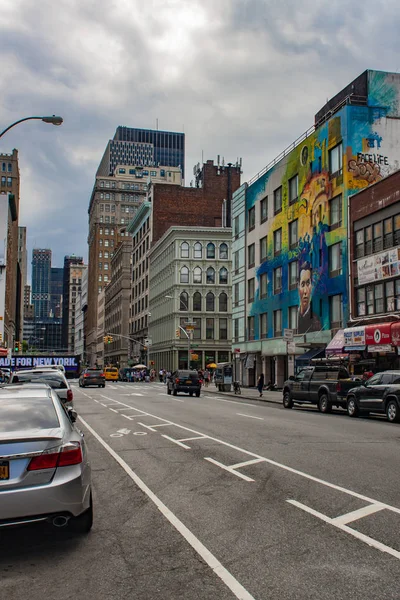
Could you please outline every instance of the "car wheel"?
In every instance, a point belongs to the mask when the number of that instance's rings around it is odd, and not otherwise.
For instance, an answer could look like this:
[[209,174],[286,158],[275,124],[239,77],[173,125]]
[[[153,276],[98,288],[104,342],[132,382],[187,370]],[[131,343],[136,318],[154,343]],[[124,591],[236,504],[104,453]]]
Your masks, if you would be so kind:
[[293,406],[293,401],[290,395],[290,392],[285,392],[283,398],[283,404],[284,408],[289,409],[291,409]]
[[90,504],[88,509],[81,515],[75,518],[71,518],[68,524],[68,529],[75,533],[82,534],[89,533],[92,527],[93,521],[93,509],[92,494],[90,494]]
[[105,388],[105,383],[103,383],[102,386],[102,388]]
[[386,409],[387,418],[389,422],[398,422],[400,419],[400,414],[399,407],[396,401],[394,400],[389,400],[387,404]]
[[196,397],[200,397],[200,391],[199,391],[197,392],[196,393]]
[[332,408],[332,406],[329,400],[328,395],[324,393],[319,397],[318,404],[318,408],[320,412],[326,414],[331,412]]
[[359,409],[355,399],[353,396],[347,399],[347,412],[348,416],[353,417],[357,417],[359,413]]
[[173,395],[176,396],[177,396],[177,390],[175,389],[173,389]]
[[170,395],[171,395],[171,389],[167,387],[167,394]]
[[193,392],[189,392],[189,396],[192,397],[193,396]]

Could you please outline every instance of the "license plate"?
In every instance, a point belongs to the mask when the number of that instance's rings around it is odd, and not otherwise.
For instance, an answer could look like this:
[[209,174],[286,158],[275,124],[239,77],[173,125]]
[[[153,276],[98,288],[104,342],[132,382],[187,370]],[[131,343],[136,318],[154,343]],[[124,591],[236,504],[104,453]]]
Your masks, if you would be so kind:
[[7,461],[0,461],[0,480],[8,480],[9,478],[9,462]]
[[187,382],[185,383],[190,385],[192,382],[190,379],[186,381]]

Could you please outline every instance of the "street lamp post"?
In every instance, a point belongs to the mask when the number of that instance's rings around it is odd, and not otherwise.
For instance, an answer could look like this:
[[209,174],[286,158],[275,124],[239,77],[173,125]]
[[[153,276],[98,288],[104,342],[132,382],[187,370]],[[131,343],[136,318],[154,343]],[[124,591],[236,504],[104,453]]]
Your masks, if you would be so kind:
[[56,126],[60,126],[63,122],[62,117],[54,115],[50,116],[32,116],[23,118],[18,120],[10,125],[0,133],[0,138],[12,128],[22,122],[30,120],[40,120],[46,123],[55,125]]

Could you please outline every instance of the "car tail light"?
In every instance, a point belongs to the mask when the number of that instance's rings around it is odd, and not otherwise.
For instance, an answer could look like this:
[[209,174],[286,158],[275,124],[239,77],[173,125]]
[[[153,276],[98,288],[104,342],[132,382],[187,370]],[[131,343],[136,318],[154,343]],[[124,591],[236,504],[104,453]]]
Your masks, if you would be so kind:
[[336,392],[339,393],[341,392],[341,384],[338,382],[336,385]]
[[180,380],[178,379],[180,378],[176,378],[175,381],[176,384],[178,384]]
[[73,400],[73,393],[71,389],[68,389],[67,392],[67,402],[72,402]]
[[78,441],[61,447],[60,451],[55,452],[51,450],[32,458],[28,466],[28,471],[40,470],[73,465],[81,463],[83,459],[81,446]]
[[86,377],[89,377],[89,375],[85,373],[84,375],[84,379]]
[[100,374],[100,377],[104,377],[104,373],[102,371]]

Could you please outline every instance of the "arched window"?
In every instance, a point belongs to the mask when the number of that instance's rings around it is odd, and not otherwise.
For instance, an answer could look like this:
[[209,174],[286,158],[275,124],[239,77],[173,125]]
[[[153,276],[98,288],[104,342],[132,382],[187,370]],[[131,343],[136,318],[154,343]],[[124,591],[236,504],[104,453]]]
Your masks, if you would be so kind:
[[188,304],[189,298],[187,292],[182,292],[180,295],[180,311],[187,311],[188,309]]
[[215,309],[215,298],[213,293],[212,292],[208,292],[206,296],[206,311],[212,311],[212,313]]
[[228,270],[224,267],[222,267],[219,272],[219,283],[222,284],[227,284],[228,282]]
[[202,297],[200,293],[201,292],[195,292],[193,296],[193,311],[201,311],[202,309]]
[[222,243],[219,247],[219,258],[222,259],[228,259],[228,246],[226,243]]
[[180,273],[180,283],[189,283],[189,271],[188,267],[185,266],[181,268]]
[[214,268],[210,267],[208,267],[206,273],[206,280],[207,284],[214,284],[215,282],[215,272]]
[[219,311],[222,312],[227,312],[228,310],[228,298],[226,293],[224,292],[219,295]]
[[187,242],[183,242],[181,245],[181,258],[189,258],[189,245]]
[[193,272],[193,283],[202,283],[202,270],[200,267],[196,267]]
[[214,259],[215,257],[215,245],[211,242],[207,244],[207,258],[210,259]]
[[199,242],[198,242],[194,244],[194,258],[197,259],[201,259],[202,257],[202,244]]

